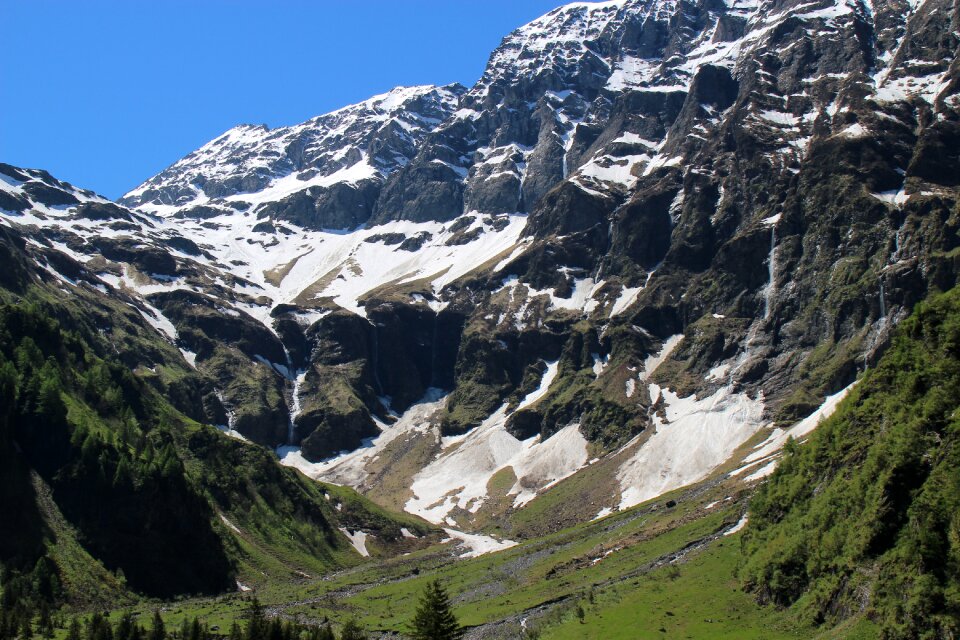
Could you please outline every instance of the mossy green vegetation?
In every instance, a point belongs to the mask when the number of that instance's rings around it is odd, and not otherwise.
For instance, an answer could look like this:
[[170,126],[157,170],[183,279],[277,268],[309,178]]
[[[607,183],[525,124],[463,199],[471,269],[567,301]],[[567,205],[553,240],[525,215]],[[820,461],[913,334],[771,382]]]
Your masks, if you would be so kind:
[[372,556],[390,555],[426,544],[402,538],[401,527],[427,540],[433,529],[415,517],[393,515],[350,490],[312,482],[293,469],[281,467],[270,450],[231,438],[185,415],[162,394],[171,381],[196,390],[207,383],[203,375],[188,367],[174,348],[126,305],[82,284],[67,292],[30,273],[27,263],[9,244],[12,266],[24,266],[24,277],[14,292],[0,289],[0,487],[4,514],[0,521],[0,588],[5,612],[33,612],[38,606],[79,608],[127,606],[148,597],[165,598],[235,591],[238,581],[256,586],[269,581],[293,581],[355,565],[362,560],[337,528],[362,529],[372,534],[369,549]]
[[744,583],[760,600],[794,608],[813,624],[834,624],[863,613],[878,622],[881,638],[954,637],[960,630],[960,396],[960,288],[920,304],[913,315],[902,323],[888,352],[864,378],[831,420],[825,421],[804,445],[789,444],[781,467],[758,492],[751,506],[751,525],[745,537]]

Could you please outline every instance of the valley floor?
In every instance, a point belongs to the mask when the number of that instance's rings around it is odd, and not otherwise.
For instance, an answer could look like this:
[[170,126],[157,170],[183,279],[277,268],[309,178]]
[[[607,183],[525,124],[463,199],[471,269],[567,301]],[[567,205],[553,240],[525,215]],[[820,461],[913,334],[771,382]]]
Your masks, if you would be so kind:
[[[426,582],[439,578],[451,594],[457,615],[472,640],[492,638],[763,638],[868,638],[876,635],[872,625],[859,619],[853,626],[830,630],[812,628],[786,611],[758,605],[752,595],[742,592],[735,574],[740,557],[740,536],[748,493],[728,480],[714,480],[665,495],[635,508],[522,543],[504,551],[473,558],[461,558],[464,548],[443,544],[385,561],[380,560],[317,579],[297,577],[264,585],[254,592],[270,615],[310,622],[332,621],[335,627],[353,617],[375,637],[393,637],[407,629]],[[169,628],[176,628],[184,618],[198,617],[225,630],[233,620],[242,618],[249,604],[249,594],[238,593],[211,599],[186,600],[161,607]],[[133,609],[146,623],[157,603],[147,603]]]

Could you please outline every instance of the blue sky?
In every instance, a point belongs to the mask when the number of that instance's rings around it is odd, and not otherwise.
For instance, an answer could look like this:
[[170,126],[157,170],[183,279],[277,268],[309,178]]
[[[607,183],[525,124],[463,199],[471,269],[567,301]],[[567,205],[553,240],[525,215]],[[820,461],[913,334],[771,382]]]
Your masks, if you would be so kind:
[[57,177],[115,198],[232,126],[242,123],[293,124],[400,85],[461,83],[469,86],[479,78],[489,54],[509,31],[562,4],[562,0],[233,0],[0,0],[0,40],[5,54],[0,59],[0,162],[46,169]]

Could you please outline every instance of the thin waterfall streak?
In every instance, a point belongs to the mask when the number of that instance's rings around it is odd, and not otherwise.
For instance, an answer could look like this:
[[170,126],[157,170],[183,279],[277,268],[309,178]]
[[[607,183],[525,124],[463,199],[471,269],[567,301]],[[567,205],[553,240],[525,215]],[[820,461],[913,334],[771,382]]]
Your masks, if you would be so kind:
[[769,274],[768,284],[765,290],[765,309],[764,318],[768,320],[771,314],[772,302],[773,297],[776,291],[776,234],[775,227],[771,227],[771,244],[768,262],[768,276]]

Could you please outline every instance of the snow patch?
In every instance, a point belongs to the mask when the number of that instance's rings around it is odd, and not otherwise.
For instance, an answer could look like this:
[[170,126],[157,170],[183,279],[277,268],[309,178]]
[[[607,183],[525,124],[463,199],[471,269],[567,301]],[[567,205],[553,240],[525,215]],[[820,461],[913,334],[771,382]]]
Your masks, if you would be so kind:
[[684,334],[677,334],[668,338],[664,342],[659,352],[647,356],[644,362],[643,368],[638,375],[639,381],[646,381],[656,370],[673,352],[684,338]]
[[[836,393],[826,397],[821,406],[806,418],[786,430],[777,427],[766,440],[755,448],[744,460],[747,469],[753,463],[761,461],[779,452],[791,437],[796,440],[802,439],[815,429],[821,422],[833,414],[841,401],[847,396],[857,383],[854,382]],[[738,472],[734,472],[730,475],[734,475]]]
[[748,517],[745,513],[737,523],[723,534],[725,536],[729,536],[734,534],[742,530],[746,525],[748,521]]
[[229,528],[233,531],[238,534],[242,533],[240,529],[233,523],[223,514],[221,513],[219,516],[222,522]]
[[652,398],[662,397],[665,403],[666,422],[658,414],[653,417],[655,432],[616,473],[621,487],[621,509],[631,507],[667,492],[705,478],[717,467],[730,458],[733,452],[762,427],[763,397],[753,399],[743,393],[735,393],[732,386],[723,387],[710,396],[699,400],[694,395],[682,399],[668,389],[661,389],[657,384],[650,384],[650,394]]
[[499,540],[490,536],[479,534],[471,534],[450,528],[443,528],[449,537],[441,542],[446,543],[457,541],[463,547],[468,550],[460,555],[461,558],[469,558],[476,557],[490,553],[504,550],[517,545],[518,543],[514,541],[505,539]]
[[771,461],[760,469],[748,475],[744,479],[745,481],[750,482],[767,477],[775,471],[777,465],[777,461]]
[[351,533],[347,528],[341,527],[339,529],[348,539],[353,547],[361,556],[370,557],[370,554],[366,547],[367,533],[360,530],[357,530]]
[[593,520],[601,519],[609,515],[613,512],[612,508],[608,507],[604,507],[594,516]]
[[312,479],[358,488],[362,487],[367,478],[367,465],[376,459],[392,441],[407,435],[430,432],[432,425],[432,416],[445,405],[447,397],[443,390],[430,388],[419,402],[413,405],[393,424],[378,422],[381,431],[380,435],[365,442],[365,446],[319,462],[311,462],[305,459],[298,447],[279,447],[277,453],[282,464],[296,468]]
[[[405,504],[406,511],[438,524],[445,522],[452,511],[462,508],[476,514],[488,497],[487,487],[493,475],[510,466],[517,479],[507,495],[516,495],[515,506],[526,504],[540,491],[573,474],[588,463],[587,444],[576,423],[569,425],[542,442],[539,435],[524,441],[518,439],[506,430],[507,408],[505,403],[478,427],[464,435],[453,438],[443,438],[441,454],[415,476],[411,489],[414,495]],[[518,405],[518,409],[528,406],[545,394],[557,371],[557,363],[549,363],[539,388],[530,394]]]

